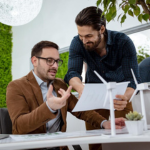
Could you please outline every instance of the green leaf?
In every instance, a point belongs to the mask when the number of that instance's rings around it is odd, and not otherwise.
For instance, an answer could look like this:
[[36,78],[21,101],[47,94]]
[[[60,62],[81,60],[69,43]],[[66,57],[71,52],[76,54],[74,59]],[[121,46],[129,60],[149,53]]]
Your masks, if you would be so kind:
[[115,18],[117,13],[115,12],[117,12],[116,7],[116,5],[111,4],[110,6],[109,4],[109,9],[107,11],[106,16],[106,20],[109,22]]
[[111,8],[110,6],[109,13],[113,13],[112,14],[116,12],[117,10],[116,11],[116,6],[114,4]]
[[117,13],[115,11],[112,15],[111,20],[112,20],[116,17]]
[[106,15],[106,19],[109,23],[112,19],[112,14],[111,13],[107,13]]
[[103,0],[104,10],[106,11],[109,4],[110,4],[110,0]]
[[138,17],[138,19],[142,24],[142,15],[141,13]]
[[137,17],[140,13],[140,7],[136,6],[136,8],[134,9],[134,13]]
[[150,17],[149,14],[145,14],[142,16],[143,20],[148,21],[149,17]]
[[132,4],[130,4],[130,6],[133,10],[136,9],[136,6]]
[[128,10],[128,14],[133,17],[134,17],[134,15],[132,11],[133,10]]
[[146,0],[146,4],[150,4],[150,0]]
[[116,4],[116,0],[110,0],[110,3],[111,1],[114,6]]
[[125,5],[124,9],[124,13],[127,13],[130,7],[130,5]]
[[126,19],[126,15],[124,14],[121,19],[121,23],[120,21],[121,24],[124,23],[125,19]]
[[136,0],[128,0],[129,4],[136,4]]
[[118,22],[119,20],[119,19],[122,14],[120,14],[117,19]]
[[100,6],[101,1],[102,0],[97,0],[96,4],[98,8],[99,4]]

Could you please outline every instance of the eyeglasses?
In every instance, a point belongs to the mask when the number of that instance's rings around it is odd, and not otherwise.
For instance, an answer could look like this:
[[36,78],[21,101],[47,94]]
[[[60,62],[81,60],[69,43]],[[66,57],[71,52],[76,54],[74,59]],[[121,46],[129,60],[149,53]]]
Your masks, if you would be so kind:
[[63,60],[58,59],[56,60],[52,58],[48,57],[50,58],[37,57],[36,55],[37,58],[46,60],[47,65],[51,66],[56,62],[58,66],[61,66],[63,62]]

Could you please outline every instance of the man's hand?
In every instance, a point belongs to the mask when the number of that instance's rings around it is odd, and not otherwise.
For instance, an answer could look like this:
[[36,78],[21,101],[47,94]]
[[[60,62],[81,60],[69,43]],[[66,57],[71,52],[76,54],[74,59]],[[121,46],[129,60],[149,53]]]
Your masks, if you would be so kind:
[[116,99],[117,98],[121,99],[119,100],[114,99],[114,107],[115,109],[120,111],[124,109],[126,107],[128,98],[124,95],[116,95]]
[[74,77],[70,79],[69,84],[70,85],[72,86],[74,90],[78,92],[79,96],[78,95],[78,99],[81,97],[84,87],[83,83],[81,81],[78,77]]
[[[118,129],[122,129],[125,125],[125,119],[123,118],[115,118],[115,128]],[[103,128],[107,129],[111,129],[111,121],[109,120],[110,121],[105,121],[103,124]]]
[[114,107],[115,109],[120,111],[124,109],[126,107],[127,103],[127,102],[131,97],[134,92],[134,89],[130,87],[127,87],[126,91],[124,95],[116,95],[116,98],[119,98],[121,100],[115,100],[114,98]]
[[53,91],[53,87],[51,84],[47,93],[47,101],[49,106],[52,110],[56,110],[60,109],[64,106],[66,105],[66,100],[69,98],[72,87],[70,85],[67,90],[67,91],[64,90],[60,88],[58,92],[62,97],[60,98],[61,97],[57,97],[53,96],[52,91]]

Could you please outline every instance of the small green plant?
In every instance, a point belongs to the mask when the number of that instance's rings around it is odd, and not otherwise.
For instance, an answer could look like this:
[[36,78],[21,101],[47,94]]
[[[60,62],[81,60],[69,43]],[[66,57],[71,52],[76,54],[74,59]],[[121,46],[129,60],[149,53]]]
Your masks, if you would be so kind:
[[141,120],[143,117],[141,114],[136,111],[131,112],[131,111],[127,114],[126,115],[127,120],[132,121],[134,121]]

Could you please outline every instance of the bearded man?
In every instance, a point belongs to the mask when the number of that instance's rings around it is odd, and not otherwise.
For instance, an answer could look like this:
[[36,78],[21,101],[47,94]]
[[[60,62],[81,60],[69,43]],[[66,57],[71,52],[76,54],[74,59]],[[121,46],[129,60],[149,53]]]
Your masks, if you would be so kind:
[[[140,83],[140,79],[137,60],[135,47],[133,43],[129,37],[123,33],[115,31],[111,31],[106,29],[106,20],[102,14],[102,10],[96,7],[87,7],[80,12],[76,17],[75,22],[77,26],[78,35],[74,37],[70,45],[69,52],[68,71],[65,77],[65,82],[72,86],[74,90],[78,92],[80,97],[84,88],[81,75],[84,61],[87,65],[87,69],[86,74],[85,83],[102,83],[97,76],[92,72],[95,70],[108,82],[114,82],[130,81],[124,95],[116,95],[116,98],[119,98],[121,100],[114,100],[115,114],[116,117],[125,117],[125,114],[132,110],[132,105],[129,101],[136,87],[131,72],[131,68],[132,68],[139,83]],[[101,123],[101,128],[105,127],[105,123],[109,118],[109,110],[101,109],[103,110],[95,110],[100,114],[106,119]],[[97,150],[101,149],[100,145],[90,145],[90,150]],[[89,130],[96,129],[86,122],[86,128]]]

